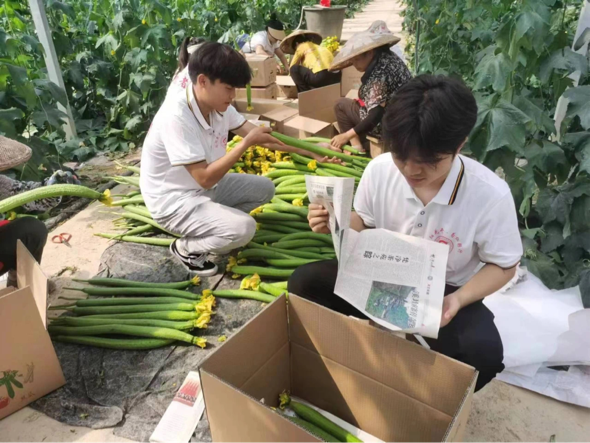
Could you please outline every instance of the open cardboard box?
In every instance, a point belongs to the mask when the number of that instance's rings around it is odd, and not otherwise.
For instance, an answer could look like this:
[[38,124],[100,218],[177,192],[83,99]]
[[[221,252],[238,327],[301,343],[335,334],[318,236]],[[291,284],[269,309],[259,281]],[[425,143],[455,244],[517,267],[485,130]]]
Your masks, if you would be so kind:
[[291,76],[287,75],[278,75],[276,79],[276,83],[278,88],[277,95],[278,97],[293,98],[298,98],[298,93],[297,88]]
[[346,97],[350,90],[354,89],[358,90],[361,84],[361,80],[363,73],[359,71],[353,66],[349,66],[341,71],[342,72],[341,83],[341,96]]
[[[273,99],[273,100],[277,98],[277,86],[274,82],[264,87],[251,87],[251,97],[259,99]],[[243,98],[245,99],[247,96],[247,88],[236,88],[236,98],[240,99]]]
[[[17,279],[18,289],[10,287],[0,290],[0,337],[3,344],[0,348],[0,371],[3,375],[4,382],[0,387],[0,419],[5,417],[65,384],[65,379],[51,341],[46,329],[47,279],[38,264],[20,240],[17,243]],[[12,389],[8,389],[5,382],[8,377]]]
[[315,136],[330,138],[334,136],[336,132],[334,125],[336,118],[334,110],[334,106],[340,98],[340,85],[337,84],[315,89],[298,94],[298,103],[299,115],[285,123],[284,128],[285,134],[297,138],[305,138]]
[[350,317],[332,311],[291,294],[288,303],[284,296],[279,297],[243,327],[201,365],[200,371],[207,413],[213,439],[217,442],[244,441],[322,441],[287,419],[277,411],[279,395],[284,389],[384,441],[461,441],[470,412],[477,373],[473,368]]
[[272,110],[266,113],[262,114],[261,119],[270,122],[271,127],[275,130],[280,133],[284,133],[284,127],[285,123],[289,121],[298,115],[298,110],[288,106],[283,106],[283,107]]
[[250,113],[254,114],[261,115],[278,108],[284,107],[286,103],[275,100],[269,99],[262,99],[252,98],[251,103],[253,108],[249,110],[247,108],[247,100],[244,98],[236,98],[233,103],[233,105],[239,113]]
[[250,83],[252,87],[265,87],[275,82],[276,80],[278,68],[275,58],[263,55],[255,54],[246,54],[245,57],[252,71],[252,78]]

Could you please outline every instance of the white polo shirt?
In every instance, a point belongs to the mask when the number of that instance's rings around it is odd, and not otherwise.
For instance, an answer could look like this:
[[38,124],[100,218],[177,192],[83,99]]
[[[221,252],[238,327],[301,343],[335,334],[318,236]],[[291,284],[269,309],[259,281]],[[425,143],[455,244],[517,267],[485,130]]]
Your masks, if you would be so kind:
[[356,193],[354,208],[367,227],[381,228],[446,244],[449,246],[446,280],[449,285],[461,286],[471,279],[484,263],[492,263],[504,268],[511,268],[519,262],[523,252],[519,231],[515,204],[508,185],[494,173],[483,165],[469,158],[460,155],[455,158],[450,172],[441,189],[431,202],[424,206],[395,164],[390,153],[381,155],[370,162],[363,175]]
[[261,45],[268,54],[274,54],[275,50],[279,48],[281,42],[277,41],[273,44],[271,44],[266,30],[255,33],[251,38],[250,41],[245,43],[241,50],[245,53],[255,53],[257,45]]
[[209,125],[201,112],[194,96],[192,85],[190,81],[186,88],[179,88],[170,91],[155,117],[143,145],[141,163],[140,185],[146,206],[155,219],[172,214],[189,199],[206,201],[207,197],[201,195],[204,190],[183,166],[204,161],[211,163],[225,155],[228,132],[244,125],[245,119],[231,106],[222,114],[215,111],[209,115]]

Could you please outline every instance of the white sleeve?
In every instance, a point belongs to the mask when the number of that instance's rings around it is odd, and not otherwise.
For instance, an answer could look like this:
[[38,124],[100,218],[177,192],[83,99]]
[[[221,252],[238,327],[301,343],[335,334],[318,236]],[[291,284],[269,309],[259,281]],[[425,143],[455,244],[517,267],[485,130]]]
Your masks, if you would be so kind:
[[516,209],[512,195],[509,191],[499,200],[491,206],[488,210],[484,211],[484,215],[477,225],[475,238],[474,240],[477,245],[479,259],[484,263],[494,264],[502,268],[511,268],[519,262],[523,253],[523,249],[518,224]]
[[374,214],[375,200],[374,202],[375,194],[373,190],[373,185],[374,173],[370,163],[362,176],[355,195],[353,207],[355,211],[361,218],[366,227],[371,228],[375,228],[375,218]]
[[258,45],[261,45],[265,51],[273,53],[274,51],[270,45],[268,38],[266,38],[265,32],[259,32],[253,35],[250,44],[251,52],[255,53]]
[[244,125],[246,121],[245,117],[239,113],[231,104],[223,115],[227,118],[229,130],[232,131],[239,128]]
[[201,136],[195,126],[187,124],[177,115],[173,115],[168,120],[165,125],[161,125],[162,131],[161,137],[172,166],[177,166],[191,164],[203,161],[207,158],[205,148],[202,144]]

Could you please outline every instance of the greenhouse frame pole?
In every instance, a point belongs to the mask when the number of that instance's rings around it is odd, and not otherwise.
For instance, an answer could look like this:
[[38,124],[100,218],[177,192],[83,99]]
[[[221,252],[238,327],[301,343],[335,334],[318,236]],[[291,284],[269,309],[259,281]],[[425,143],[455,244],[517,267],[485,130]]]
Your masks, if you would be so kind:
[[66,107],[59,103],[57,108],[65,113],[67,117],[63,127],[66,134],[67,140],[78,136],[70,106],[68,101],[62,74],[55,48],[51,34],[51,30],[48,22],[44,4],[42,0],[29,0],[30,7],[38,37],[44,49],[44,56],[50,81],[58,85],[66,94]]
[[[572,50],[582,55],[587,56],[589,49],[589,44],[587,43],[578,49],[576,51],[575,46],[576,42],[587,28],[590,28],[590,0],[586,0],[583,5],[581,10],[576,33],[575,32],[574,41]],[[560,140],[561,136],[560,132],[561,126],[566,114],[569,101],[562,95],[558,100],[554,117],[555,122],[556,136],[557,140]],[[573,87],[577,87],[581,77],[581,71],[576,71],[569,76],[573,81]]]

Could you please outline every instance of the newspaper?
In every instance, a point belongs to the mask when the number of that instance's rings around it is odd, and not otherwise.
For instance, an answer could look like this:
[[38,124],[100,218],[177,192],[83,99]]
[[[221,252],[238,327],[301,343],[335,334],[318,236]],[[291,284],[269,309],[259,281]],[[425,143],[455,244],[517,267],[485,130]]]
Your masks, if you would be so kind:
[[375,322],[391,330],[417,334],[437,339],[441,321],[448,253],[447,245],[382,229],[368,229],[358,232],[350,228],[350,218],[354,188],[347,184],[352,179],[344,178],[307,176],[306,183],[310,202],[326,206],[330,216],[330,226],[339,263],[337,280],[334,292],[364,313]]
[[306,176],[306,184],[309,202],[322,205],[329,213],[329,226],[333,241],[336,254],[340,264],[341,251],[344,237],[344,230],[350,226],[350,220],[354,189],[355,182],[354,178],[341,178],[310,176]]

